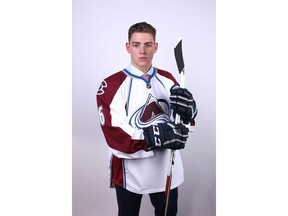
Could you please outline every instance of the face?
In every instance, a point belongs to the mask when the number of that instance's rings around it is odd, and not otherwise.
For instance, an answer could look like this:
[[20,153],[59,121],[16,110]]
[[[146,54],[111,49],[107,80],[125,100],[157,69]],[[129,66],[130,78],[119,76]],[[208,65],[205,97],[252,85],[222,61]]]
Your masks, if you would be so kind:
[[158,43],[155,42],[151,33],[142,33],[136,32],[131,35],[131,38],[129,44],[127,41],[126,46],[126,48],[128,52],[131,56],[131,62],[133,66],[145,73],[149,70],[152,64],[152,60],[154,55],[154,53],[156,53],[158,47]]

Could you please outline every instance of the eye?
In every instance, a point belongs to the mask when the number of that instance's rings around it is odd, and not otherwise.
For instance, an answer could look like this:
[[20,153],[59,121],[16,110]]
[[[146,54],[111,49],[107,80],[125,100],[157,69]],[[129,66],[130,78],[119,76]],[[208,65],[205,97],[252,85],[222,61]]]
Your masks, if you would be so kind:
[[139,44],[133,44],[131,45],[135,48],[138,48],[139,46]]

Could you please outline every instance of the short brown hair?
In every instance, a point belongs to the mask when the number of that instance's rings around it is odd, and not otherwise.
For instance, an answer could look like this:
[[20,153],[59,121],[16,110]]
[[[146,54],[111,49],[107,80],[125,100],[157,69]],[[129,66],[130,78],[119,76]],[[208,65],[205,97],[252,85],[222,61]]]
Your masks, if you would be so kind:
[[128,39],[129,43],[132,35],[132,34],[136,32],[151,33],[153,36],[154,42],[156,39],[156,29],[151,25],[146,22],[140,22],[138,23],[137,23],[133,25],[129,28],[128,35]]

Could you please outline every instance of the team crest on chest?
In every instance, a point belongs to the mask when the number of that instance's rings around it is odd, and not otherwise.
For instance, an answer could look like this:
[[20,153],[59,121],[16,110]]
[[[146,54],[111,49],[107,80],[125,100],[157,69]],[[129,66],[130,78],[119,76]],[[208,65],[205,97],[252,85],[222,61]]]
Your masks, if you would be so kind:
[[169,104],[166,100],[162,99],[158,99],[149,94],[149,95],[144,106],[140,107],[131,117],[130,121],[130,125],[139,128],[147,127],[153,123],[158,123],[165,122],[169,121],[170,117]]

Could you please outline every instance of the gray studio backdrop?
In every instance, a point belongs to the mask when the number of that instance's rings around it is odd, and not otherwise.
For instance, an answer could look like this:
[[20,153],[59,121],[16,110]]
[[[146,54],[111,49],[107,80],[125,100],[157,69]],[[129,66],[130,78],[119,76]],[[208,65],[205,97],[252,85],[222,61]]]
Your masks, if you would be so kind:
[[[73,136],[73,216],[117,216],[117,204],[114,190],[109,188],[107,152],[105,141],[99,123],[95,97],[98,88],[103,78],[126,67],[130,61],[130,57],[126,51],[125,46],[128,28],[133,24],[140,21],[146,21],[154,26],[157,30],[157,39],[159,47],[153,62],[155,66],[172,72],[175,78],[179,78],[173,52],[174,45],[180,36],[183,40],[183,50],[186,72],[186,86],[193,94],[197,102],[199,113],[196,120],[196,129],[189,139],[185,149],[181,151],[185,172],[185,182],[179,187],[179,216],[216,216],[216,174],[215,163],[216,147],[215,110],[216,106],[215,95],[216,82],[215,63],[215,15],[216,11],[215,0],[151,0],[141,1],[129,0],[119,1],[73,0]],[[143,196],[140,216],[153,216],[153,210],[150,204],[148,196]]]

